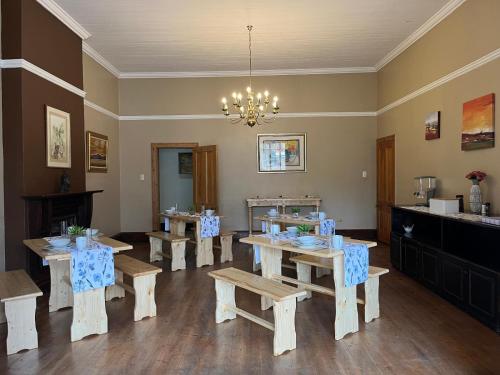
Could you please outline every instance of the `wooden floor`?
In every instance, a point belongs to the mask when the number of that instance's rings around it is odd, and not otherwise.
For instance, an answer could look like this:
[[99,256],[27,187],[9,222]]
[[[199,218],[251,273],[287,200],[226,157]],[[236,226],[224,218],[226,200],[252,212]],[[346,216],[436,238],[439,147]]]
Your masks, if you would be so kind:
[[[381,318],[367,325],[360,318],[360,331],[337,342],[333,338],[334,304],[332,298],[314,294],[313,299],[298,304],[296,316],[297,349],[278,357],[272,356],[272,332],[243,318],[217,325],[214,320],[215,298],[213,280],[206,276],[207,272],[219,266],[196,269],[191,248],[187,271],[170,272],[167,267],[158,277],[156,292],[158,316],[133,323],[133,296],[127,294],[125,299],[108,302],[106,306],[109,322],[109,334],[92,336],[71,345],[70,340],[71,309],[48,314],[48,300],[46,296],[38,299],[37,324],[39,335],[39,348],[6,357],[5,352],[6,324],[0,325],[0,373],[33,374],[231,374],[384,374],[388,373],[401,374],[500,374],[500,336],[394,269],[380,280]],[[237,290],[237,305],[266,319],[272,320],[272,311],[261,312],[259,297],[249,292]],[[234,249],[235,263],[225,263],[247,270],[251,269],[251,256],[247,245],[237,244]],[[388,247],[379,247],[371,250],[371,264],[389,267]],[[148,255],[148,244],[136,244],[130,255],[145,260]],[[325,276],[318,283],[332,286],[332,279]],[[294,275],[292,270],[286,270],[286,274]]]

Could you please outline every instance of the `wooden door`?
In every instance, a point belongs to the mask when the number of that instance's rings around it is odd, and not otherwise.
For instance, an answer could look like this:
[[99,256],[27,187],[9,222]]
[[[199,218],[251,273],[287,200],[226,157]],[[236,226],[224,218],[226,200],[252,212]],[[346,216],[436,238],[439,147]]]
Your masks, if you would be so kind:
[[217,193],[217,154],[216,145],[210,146],[202,146],[193,148],[193,200],[196,211],[199,212],[203,206],[207,209],[212,209],[217,210],[218,206]]
[[377,139],[377,231],[378,241],[386,244],[390,242],[391,224],[391,208],[395,201],[395,140],[394,136]]

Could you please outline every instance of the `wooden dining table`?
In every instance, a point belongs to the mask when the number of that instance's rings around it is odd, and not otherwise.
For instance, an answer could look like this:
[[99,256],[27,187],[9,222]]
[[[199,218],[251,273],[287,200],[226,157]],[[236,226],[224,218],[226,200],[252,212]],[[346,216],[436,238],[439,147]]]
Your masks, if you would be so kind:
[[[203,238],[201,236],[201,214],[175,213],[171,214],[163,213],[159,213],[160,217],[168,218],[170,222],[170,233],[180,236],[185,237],[185,231],[186,223],[195,223],[196,260],[196,266],[199,268],[205,265],[214,265],[213,241],[213,237]],[[217,215],[221,219],[224,217],[220,215]]]
[[[71,268],[70,266],[71,254],[70,250],[66,251],[57,251],[46,249],[49,244],[44,238],[22,240],[25,246],[26,246],[43,260],[48,262],[50,273],[50,280],[51,290],[49,300],[49,312],[53,312],[66,307],[73,307],[73,319],[71,329],[71,342],[76,341],[91,334],[102,334],[108,331],[107,317],[105,307],[105,287],[98,288],[79,293],[73,293],[71,282]],[[133,249],[132,245],[104,236],[99,236],[94,240],[104,245],[111,247],[114,254],[124,251]]]
[[[353,333],[359,330],[357,303],[357,295],[356,286],[346,287],[344,277],[344,253],[342,250],[330,249],[304,249],[292,245],[291,240],[283,240],[273,239],[263,236],[251,236],[240,239],[240,242],[260,247],[262,276],[269,279],[275,279],[282,275],[282,256],[284,251],[315,256],[316,257],[330,259],[333,263],[333,276],[335,287],[335,330],[334,335],[337,340],[342,338],[349,333]],[[345,243],[358,243],[365,244],[369,249],[378,245],[373,241],[354,240],[356,239],[346,238]],[[266,310],[272,307],[272,300],[265,297],[261,297],[261,309]]]

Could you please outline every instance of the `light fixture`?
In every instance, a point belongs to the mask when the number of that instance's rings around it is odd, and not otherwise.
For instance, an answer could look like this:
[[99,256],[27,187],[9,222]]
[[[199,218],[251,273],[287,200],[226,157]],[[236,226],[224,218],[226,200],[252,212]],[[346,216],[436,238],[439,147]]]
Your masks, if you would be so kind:
[[[279,111],[278,101],[278,97],[274,96],[272,99],[272,114],[267,112],[271,99],[270,94],[266,89],[263,94],[259,92],[255,95],[252,86],[252,47],[251,32],[253,28],[252,24],[247,26],[249,38],[249,85],[246,89],[246,106],[243,101],[243,95],[239,92],[232,92],[232,105],[238,116],[230,119],[232,123],[238,123],[245,119],[245,124],[251,127],[257,124],[268,123],[273,121]],[[227,99],[224,97],[222,100],[222,111],[226,117],[230,117],[229,107]]]

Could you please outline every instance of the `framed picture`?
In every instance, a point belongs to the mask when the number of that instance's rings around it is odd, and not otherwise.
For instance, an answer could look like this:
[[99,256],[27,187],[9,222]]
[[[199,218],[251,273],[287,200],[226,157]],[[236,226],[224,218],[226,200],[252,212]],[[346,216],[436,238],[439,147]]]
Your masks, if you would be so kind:
[[436,111],[429,114],[428,114],[425,120],[425,140],[430,140],[439,139],[440,137],[440,111]]
[[192,153],[186,152],[179,152],[178,154],[179,174],[192,174],[193,167],[192,158]]
[[66,168],[71,168],[71,137],[70,114],[46,105],[46,147],[47,167]]
[[489,94],[464,103],[463,108],[462,137],[462,150],[473,150],[494,147],[495,141],[494,119],[495,117],[495,94]]
[[306,133],[288,133],[286,134],[261,134],[257,135],[258,153],[258,173],[274,173],[297,172],[306,172]]
[[108,169],[108,138],[107,136],[90,131],[87,131],[87,171],[92,172],[106,173]]

